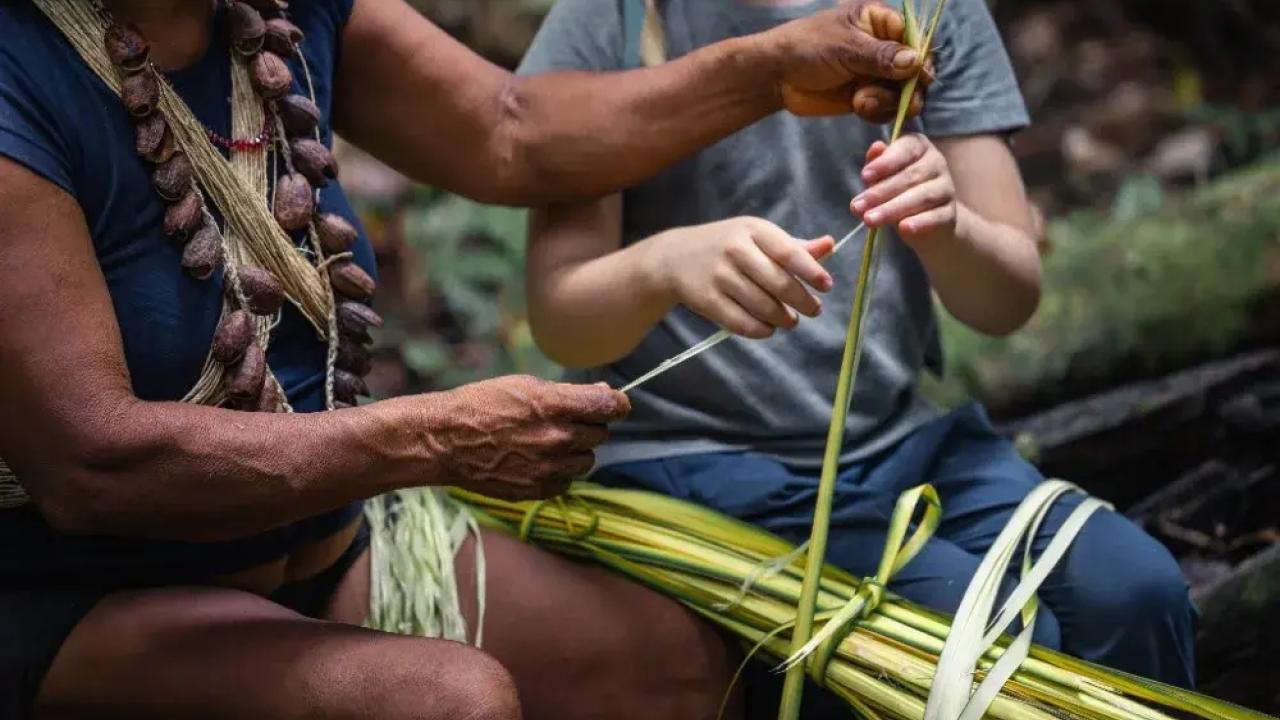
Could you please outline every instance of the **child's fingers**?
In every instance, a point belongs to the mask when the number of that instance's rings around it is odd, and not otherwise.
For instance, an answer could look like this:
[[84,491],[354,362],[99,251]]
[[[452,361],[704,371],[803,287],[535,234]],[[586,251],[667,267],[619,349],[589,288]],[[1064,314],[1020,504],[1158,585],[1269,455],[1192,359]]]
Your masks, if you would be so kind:
[[898,173],[866,189],[852,199],[850,206],[853,213],[862,217],[870,210],[887,202],[913,187],[930,181],[940,176],[940,168],[923,162],[917,162]]
[[862,179],[869,185],[891,176],[919,160],[932,148],[928,141],[918,134],[910,134],[902,137],[892,143],[879,157],[865,165],[862,172]]
[[835,244],[835,239],[831,236],[826,236],[812,240],[803,241],[803,246],[810,256],[817,260],[821,261],[834,250]]
[[899,232],[903,237],[910,238],[926,234],[946,227],[954,222],[955,212],[953,205],[948,204],[909,217],[899,224]]
[[800,321],[795,311],[785,306],[782,302],[756,283],[752,277],[740,272],[734,272],[722,277],[717,287],[727,296],[744,309],[756,320],[769,326],[787,328],[795,326]]
[[936,179],[913,187],[876,208],[870,210],[863,215],[865,222],[870,226],[882,226],[898,223],[910,217],[952,203],[953,193],[950,183],[942,179]]
[[777,264],[784,271],[822,292],[829,290],[833,284],[832,277],[805,248],[787,233],[771,223],[761,223],[752,228],[752,236],[756,245],[768,259]]
[[[736,262],[742,273],[774,299],[810,317],[815,316],[821,311],[821,302],[805,288],[797,278],[763,252],[755,252],[737,258]],[[812,258],[801,252],[798,253],[812,262]]]
[[690,308],[736,335],[756,339],[763,339],[771,336],[775,330],[772,326],[757,319],[728,295],[718,294],[704,306]]

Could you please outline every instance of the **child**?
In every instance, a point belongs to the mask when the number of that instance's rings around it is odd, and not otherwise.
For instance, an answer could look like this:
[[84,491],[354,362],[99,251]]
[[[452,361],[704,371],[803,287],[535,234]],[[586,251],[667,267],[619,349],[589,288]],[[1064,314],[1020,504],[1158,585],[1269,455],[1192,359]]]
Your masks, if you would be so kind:
[[[857,242],[820,264],[837,236],[861,220],[884,228],[860,371],[848,423],[826,559],[860,576],[874,572],[897,494],[925,481],[941,493],[944,519],[931,543],[896,577],[892,591],[945,612],[955,610],[975,568],[1015,507],[1042,478],[991,426],[977,405],[942,414],[921,397],[916,386],[922,369],[941,369],[932,295],[956,318],[980,332],[999,335],[1017,330],[1033,313],[1041,291],[1035,224],[1007,138],[1029,121],[1006,55],[983,0],[952,0],[939,29],[936,75],[921,117],[898,142],[886,146],[887,128],[842,118],[805,119],[778,115],[715,145],[649,182],[595,203],[544,208],[531,220],[528,278],[533,332],[546,354],[572,369],[574,379],[622,385],[723,326],[750,339],[728,342],[631,392],[634,410],[599,453],[598,482],[664,492],[758,524],[798,544],[807,538],[860,251]],[[1035,641],[1077,656],[1182,686],[1192,685],[1195,612],[1176,564],[1163,547],[1117,513],[1095,514],[1038,595],[1043,602]],[[536,38],[521,71],[612,70],[640,64],[634,49],[645,0],[559,0]],[[645,40],[665,35],[669,58],[730,36],[752,33],[832,4],[789,0],[670,0],[650,9]],[[1058,503],[1038,539],[1041,550],[1078,499]],[[896,105],[896,93],[879,98],[888,115]]]

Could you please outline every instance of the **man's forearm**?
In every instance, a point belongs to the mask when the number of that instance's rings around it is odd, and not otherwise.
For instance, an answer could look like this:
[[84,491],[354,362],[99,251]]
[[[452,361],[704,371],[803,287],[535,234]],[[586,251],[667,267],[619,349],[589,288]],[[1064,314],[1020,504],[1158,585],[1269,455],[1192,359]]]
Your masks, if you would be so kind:
[[489,200],[515,204],[541,204],[576,196],[598,195],[633,185],[711,143],[781,109],[775,65],[763,44],[748,36],[709,46],[659,67],[618,74],[562,73],[512,78],[504,95],[496,148],[502,170]]
[[[53,488],[36,499],[52,523],[69,532],[194,541],[224,540],[264,531],[397,488],[439,483],[441,473],[431,444],[408,429],[425,425],[412,415],[422,411],[409,401],[390,401],[336,413],[290,414],[243,413],[179,403],[151,403],[132,400],[124,403],[101,428],[84,428],[86,436],[72,443],[66,458],[51,467],[35,469],[35,488]],[[55,481],[41,482],[40,472],[62,473]]]
[[940,299],[951,314],[979,332],[994,335],[1008,334],[1022,326],[1034,312],[1040,297],[1040,264],[1034,240],[1024,232],[1012,226],[988,220],[961,202],[957,208],[956,232],[953,241],[932,243],[930,247],[917,249]]

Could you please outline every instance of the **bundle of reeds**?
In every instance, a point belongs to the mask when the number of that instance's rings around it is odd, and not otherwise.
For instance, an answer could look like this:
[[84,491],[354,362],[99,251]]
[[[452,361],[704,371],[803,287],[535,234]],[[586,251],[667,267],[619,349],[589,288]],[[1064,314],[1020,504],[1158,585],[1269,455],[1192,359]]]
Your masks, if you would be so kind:
[[[672,597],[744,641],[757,658],[780,662],[789,656],[804,570],[800,549],[763,530],[689,503],[650,493],[580,484],[566,497],[551,501],[510,503],[456,490],[453,494],[470,506],[482,525],[515,535],[549,550],[597,562]],[[860,614],[832,646],[828,664],[821,669],[819,652],[801,662],[810,675],[864,717],[923,720],[943,648],[951,628],[949,618],[896,597],[833,566],[824,565],[817,585],[815,618],[823,628],[843,609],[862,600],[879,600],[868,613]],[[1268,716],[1202,695],[1087,663],[1034,645],[980,716],[1006,720],[1172,720],[1180,716],[1211,720],[1264,720]],[[974,682],[988,676],[1015,639],[1002,636],[983,652],[975,665]],[[928,510],[908,540],[901,532],[887,556],[897,560],[910,556],[910,545],[926,536],[931,523]],[[920,488],[895,521],[905,532],[914,500],[928,495]]]

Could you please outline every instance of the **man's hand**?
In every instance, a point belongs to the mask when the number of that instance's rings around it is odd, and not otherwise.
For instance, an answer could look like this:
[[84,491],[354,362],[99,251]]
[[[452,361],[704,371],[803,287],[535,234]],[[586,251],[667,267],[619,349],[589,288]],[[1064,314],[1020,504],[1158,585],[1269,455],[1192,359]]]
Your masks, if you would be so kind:
[[603,385],[575,385],[549,382],[526,376],[511,376],[467,385],[443,394],[442,402],[432,406],[433,415],[427,419],[428,440],[447,475],[440,481],[500,499],[519,500],[553,497],[565,491],[572,480],[590,471],[594,464],[593,450],[607,439],[606,424],[623,418],[631,409],[626,396]]
[[[756,37],[778,55],[780,71],[779,86],[783,105],[791,112],[804,116],[846,114],[851,109],[868,121],[881,123],[891,119],[896,111],[901,83],[920,73],[922,66],[921,54],[905,45],[905,22],[900,14],[875,0],[853,0],[833,9],[788,23]],[[917,114],[922,107],[922,95],[918,93],[913,99],[911,114]]]

